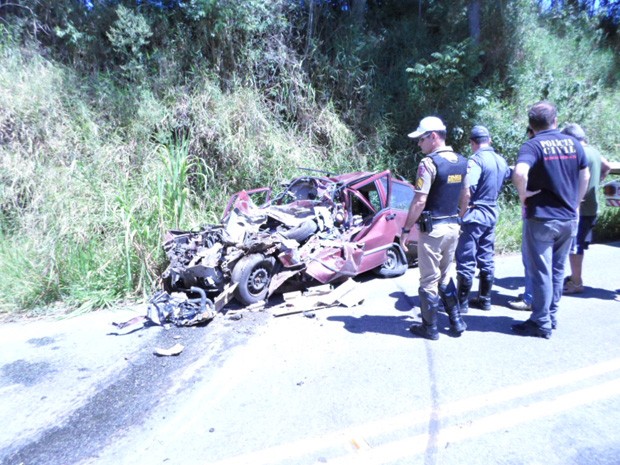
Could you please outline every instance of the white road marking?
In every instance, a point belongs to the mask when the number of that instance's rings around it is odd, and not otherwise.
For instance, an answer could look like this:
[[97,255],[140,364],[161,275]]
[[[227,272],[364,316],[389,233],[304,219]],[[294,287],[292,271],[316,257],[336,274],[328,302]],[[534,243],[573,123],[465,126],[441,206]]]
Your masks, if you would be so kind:
[[[539,402],[505,411],[472,421],[468,427],[454,426],[440,430],[437,442],[443,444],[458,442],[531,421],[563,412],[570,409],[597,401],[620,396],[620,379],[583,389],[559,396],[552,400]],[[368,449],[333,460],[329,460],[329,465],[358,465],[362,459],[363,464],[376,465],[389,463],[424,452],[428,443],[428,435],[422,434]]]
[[[341,447],[345,444],[350,444],[353,438],[364,438],[364,442],[373,437],[427,423],[432,411],[431,407],[406,413],[338,431],[320,437],[308,438],[240,455],[216,462],[209,462],[209,465],[260,465],[277,463],[284,460],[309,454],[332,447]],[[470,426],[466,428],[460,426],[443,429],[439,431],[439,442],[456,442],[503,428],[557,413],[598,400],[620,395],[620,379],[560,396],[550,401],[544,401],[491,415],[471,422]],[[492,392],[442,405],[438,413],[440,419],[535,394],[620,370],[620,358],[618,358],[568,372],[497,390]],[[425,450],[428,442],[428,434],[423,434],[371,449],[364,448],[334,461],[330,459],[329,464],[372,464],[387,463]]]

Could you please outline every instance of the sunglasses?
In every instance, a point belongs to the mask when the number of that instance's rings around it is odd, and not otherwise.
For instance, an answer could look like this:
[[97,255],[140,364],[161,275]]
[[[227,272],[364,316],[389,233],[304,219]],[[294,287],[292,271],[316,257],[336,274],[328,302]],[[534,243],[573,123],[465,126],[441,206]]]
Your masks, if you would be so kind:
[[420,135],[419,142],[421,142],[428,138],[432,135],[432,132],[428,132],[430,133],[426,133],[421,136]]

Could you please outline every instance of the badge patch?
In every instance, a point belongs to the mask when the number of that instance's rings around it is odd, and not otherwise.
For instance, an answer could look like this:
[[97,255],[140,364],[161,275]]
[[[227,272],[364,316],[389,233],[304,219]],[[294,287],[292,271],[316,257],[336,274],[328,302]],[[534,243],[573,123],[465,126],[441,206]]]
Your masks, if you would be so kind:
[[420,178],[421,178],[426,174],[427,170],[425,165],[423,164],[425,163],[420,163],[418,166],[417,177]]

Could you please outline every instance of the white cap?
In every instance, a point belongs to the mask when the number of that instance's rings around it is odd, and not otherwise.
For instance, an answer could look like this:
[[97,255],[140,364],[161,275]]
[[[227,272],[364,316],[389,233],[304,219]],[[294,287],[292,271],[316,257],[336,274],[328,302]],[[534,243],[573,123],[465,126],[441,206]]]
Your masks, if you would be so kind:
[[430,116],[422,119],[419,124],[418,128],[413,132],[407,135],[412,138],[418,138],[423,134],[427,132],[436,131],[446,131],[446,128],[442,121],[437,117]]

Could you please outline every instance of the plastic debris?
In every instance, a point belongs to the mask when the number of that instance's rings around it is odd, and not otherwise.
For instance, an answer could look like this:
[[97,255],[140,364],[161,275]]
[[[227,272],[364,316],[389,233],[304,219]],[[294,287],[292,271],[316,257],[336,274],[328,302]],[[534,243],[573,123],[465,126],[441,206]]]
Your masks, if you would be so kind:
[[176,356],[180,354],[184,349],[184,346],[179,343],[178,343],[173,346],[167,349],[157,348],[154,350],[154,354],[160,356]]

